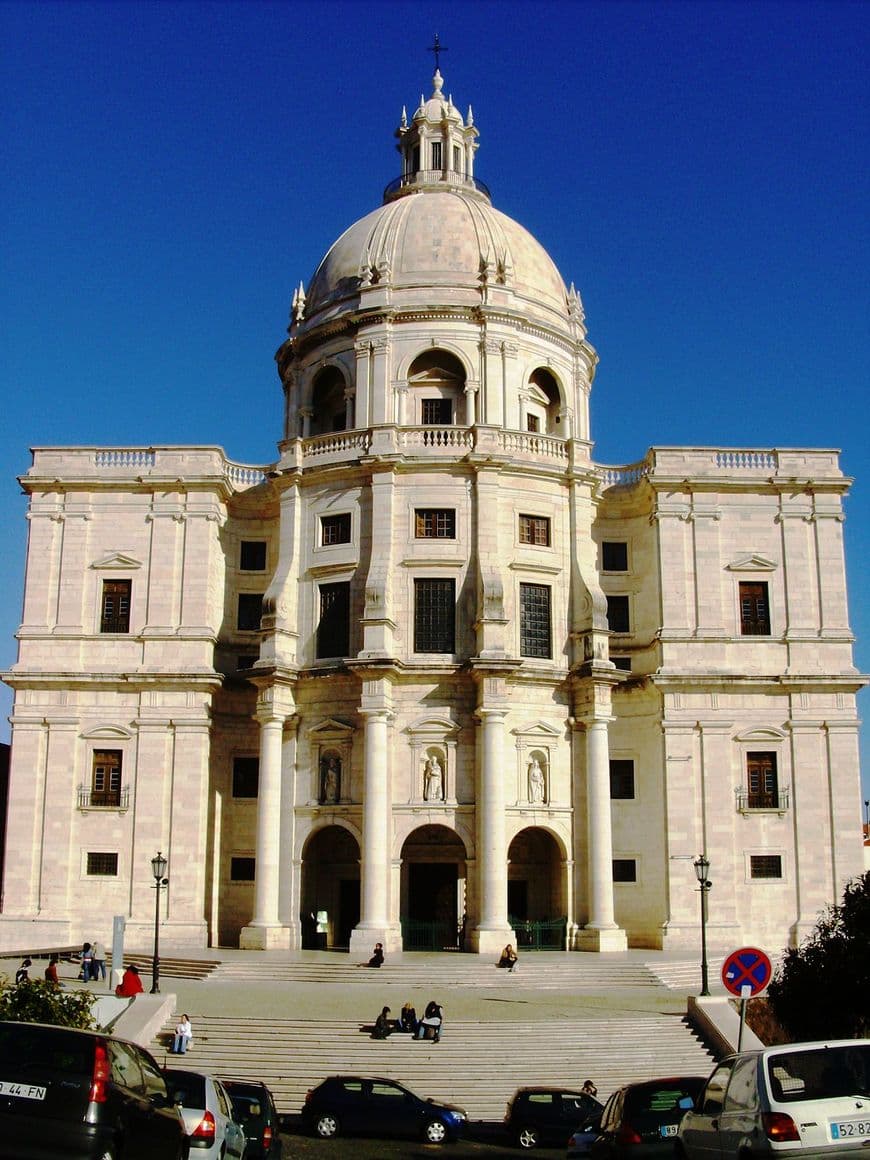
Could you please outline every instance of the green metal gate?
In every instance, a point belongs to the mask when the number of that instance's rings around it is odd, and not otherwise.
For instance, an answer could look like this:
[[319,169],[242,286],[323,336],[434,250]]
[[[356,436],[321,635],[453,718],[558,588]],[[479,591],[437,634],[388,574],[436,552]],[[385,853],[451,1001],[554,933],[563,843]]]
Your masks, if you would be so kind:
[[454,923],[441,920],[426,920],[402,918],[401,923],[403,951],[454,951],[460,949],[460,931]]
[[527,951],[560,951],[566,949],[567,916],[552,919],[532,920],[509,917],[509,923],[516,933],[518,948]]

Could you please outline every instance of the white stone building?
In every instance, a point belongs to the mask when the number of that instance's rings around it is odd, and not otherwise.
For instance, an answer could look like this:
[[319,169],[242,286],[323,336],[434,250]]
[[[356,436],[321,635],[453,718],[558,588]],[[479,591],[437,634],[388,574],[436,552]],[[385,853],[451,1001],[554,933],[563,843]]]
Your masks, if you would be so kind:
[[594,463],[588,406],[597,356],[587,340],[581,299],[528,231],[495,209],[473,170],[478,131],[444,96],[437,72],[432,95],[396,131],[403,169],[377,209],[348,228],[294,298],[292,326],[276,357],[287,405],[278,461],[262,469],[233,464],[218,447],[38,448],[22,483],[31,500],[25,598],[19,660],[3,677],[15,690],[8,836],[0,936],[5,946],[77,942],[115,914],[127,916],[128,945],[149,945],[155,905],[150,860],[159,849],[170,859],[163,946],[291,947],[454,946],[491,955],[509,941],[582,949],[695,948],[700,916],[692,857],[705,851],[711,862],[710,945],[728,948],[754,942],[775,951],[809,931],[819,911],[863,865],[855,693],[863,683],[853,664],[845,584],[842,499],[849,487],[833,450],[656,447],[628,468]]

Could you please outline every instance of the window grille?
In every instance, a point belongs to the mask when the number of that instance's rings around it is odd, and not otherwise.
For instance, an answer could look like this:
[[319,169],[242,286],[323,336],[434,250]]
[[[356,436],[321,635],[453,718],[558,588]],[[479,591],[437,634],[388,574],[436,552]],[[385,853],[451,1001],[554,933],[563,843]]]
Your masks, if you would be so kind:
[[520,584],[520,651],[522,656],[536,658],[548,658],[552,656],[551,637],[551,591],[548,586],[532,584]]

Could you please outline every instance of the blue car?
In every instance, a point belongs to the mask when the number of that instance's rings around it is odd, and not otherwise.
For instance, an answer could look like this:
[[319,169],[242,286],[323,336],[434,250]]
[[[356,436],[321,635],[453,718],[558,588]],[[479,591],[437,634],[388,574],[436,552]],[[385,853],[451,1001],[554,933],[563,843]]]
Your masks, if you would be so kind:
[[459,1138],[467,1121],[466,1112],[461,1108],[420,1098],[401,1084],[385,1078],[342,1075],[330,1077],[308,1092],[302,1111],[302,1123],[307,1130],[324,1139],[349,1134],[419,1138],[428,1143],[438,1144]]

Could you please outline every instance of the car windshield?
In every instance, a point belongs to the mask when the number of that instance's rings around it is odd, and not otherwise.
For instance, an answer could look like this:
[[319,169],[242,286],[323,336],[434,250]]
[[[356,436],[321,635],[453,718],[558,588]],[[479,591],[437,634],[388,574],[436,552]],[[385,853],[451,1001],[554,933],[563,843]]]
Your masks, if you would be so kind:
[[870,1096],[870,1044],[823,1047],[772,1055],[767,1058],[767,1073],[771,1094],[776,1102],[791,1102],[824,1099],[840,1096]]
[[676,1108],[685,1107],[681,1102],[687,1100],[694,1101],[703,1083],[701,1079],[678,1079],[671,1081],[663,1081],[638,1087],[632,1090],[627,1101],[628,1110],[633,1114],[642,1113],[656,1113],[669,1112]]

